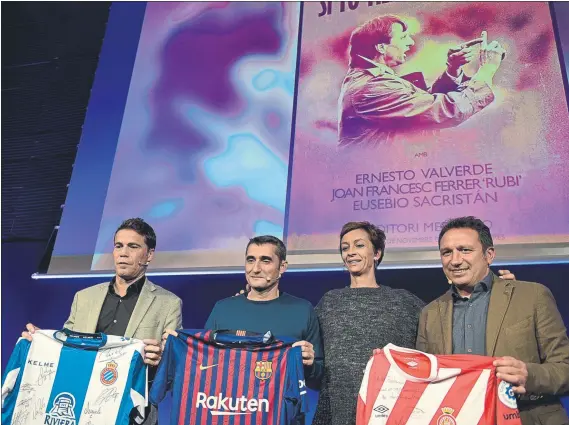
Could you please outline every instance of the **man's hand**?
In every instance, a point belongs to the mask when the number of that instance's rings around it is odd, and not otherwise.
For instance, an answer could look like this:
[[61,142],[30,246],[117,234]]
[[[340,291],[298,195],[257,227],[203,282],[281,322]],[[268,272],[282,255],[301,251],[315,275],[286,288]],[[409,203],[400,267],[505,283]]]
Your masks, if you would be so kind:
[[496,367],[497,377],[502,380],[511,384],[514,393],[519,394],[525,394],[526,392],[525,386],[527,381],[528,373],[527,368],[525,363],[510,356],[506,356],[498,359],[493,362],[494,366]]
[[145,345],[144,350],[145,351],[144,362],[145,363],[151,366],[157,366],[161,359],[162,353],[162,349],[161,344],[157,341],[153,339],[145,339],[142,341]]
[[498,270],[499,278],[505,280],[516,280],[516,279],[515,275],[508,270]]
[[315,354],[313,347],[313,346],[314,345],[307,341],[298,341],[293,344],[293,347],[300,346],[302,350],[302,352],[303,364],[307,366],[312,366],[314,362]]
[[502,47],[497,41],[492,41],[489,45],[487,42],[487,32],[483,31],[481,35],[482,40],[480,48],[479,58],[480,62],[480,68],[486,65],[494,68],[497,70],[501,64],[502,60],[505,55],[505,51]]
[[35,332],[36,331],[41,329],[30,323],[29,322],[26,326],[27,331],[23,331],[21,334],[21,337],[31,342],[32,340],[32,336]]
[[483,40],[481,43],[479,57],[479,69],[473,77],[473,80],[477,80],[485,82],[490,88],[493,84],[493,78],[500,66],[505,55],[505,51],[496,40],[487,45],[487,35],[486,31],[483,31],[481,36]]
[[458,77],[460,73],[460,68],[464,65],[468,63],[474,58],[476,53],[472,47],[480,43],[484,40],[480,37],[461,44],[450,49],[447,54],[447,71],[450,75],[454,77]]
[[162,335],[161,348],[163,352],[165,346],[166,340],[169,335],[176,337],[178,336],[178,334],[175,330],[167,329],[166,329]]

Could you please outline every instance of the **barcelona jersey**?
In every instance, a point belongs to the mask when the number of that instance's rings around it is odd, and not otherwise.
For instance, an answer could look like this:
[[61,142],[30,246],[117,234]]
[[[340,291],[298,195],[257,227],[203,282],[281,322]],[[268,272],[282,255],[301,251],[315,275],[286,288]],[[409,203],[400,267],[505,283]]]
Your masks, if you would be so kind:
[[291,425],[303,424],[307,407],[302,358],[300,347],[292,347],[290,342],[275,339],[269,332],[264,335],[248,335],[244,332],[233,332],[182,330],[177,337],[168,336],[161,361],[150,394],[150,401],[156,405],[163,399],[168,391],[172,390],[173,402],[170,425],[177,425]]

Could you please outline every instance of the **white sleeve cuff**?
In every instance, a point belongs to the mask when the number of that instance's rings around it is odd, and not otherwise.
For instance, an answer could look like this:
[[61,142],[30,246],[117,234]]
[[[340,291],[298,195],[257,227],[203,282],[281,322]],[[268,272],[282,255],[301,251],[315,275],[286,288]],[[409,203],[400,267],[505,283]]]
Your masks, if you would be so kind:
[[451,76],[448,71],[449,70],[445,71],[447,75],[455,84],[460,85],[462,82],[464,75],[464,74],[461,68],[459,75],[456,77]]

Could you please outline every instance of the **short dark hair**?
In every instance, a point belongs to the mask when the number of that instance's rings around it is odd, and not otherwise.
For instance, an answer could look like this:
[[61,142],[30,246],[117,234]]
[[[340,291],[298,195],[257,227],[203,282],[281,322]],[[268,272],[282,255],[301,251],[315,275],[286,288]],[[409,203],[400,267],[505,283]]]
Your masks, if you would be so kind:
[[402,25],[404,32],[408,28],[404,21],[399,17],[395,15],[382,15],[369,20],[364,23],[353,30],[350,37],[349,46],[349,65],[352,67],[360,67],[369,68],[370,64],[359,57],[361,55],[369,59],[373,59],[377,53],[374,46],[383,43],[390,43],[392,34],[392,28],[393,24],[397,23]]
[[478,234],[484,252],[489,248],[494,246],[493,241],[489,227],[481,220],[473,216],[466,216],[464,217],[452,218],[445,222],[439,234],[438,244],[440,248],[442,238],[446,232],[452,229],[468,228],[475,230]]
[[247,253],[249,246],[253,244],[257,245],[261,245],[268,244],[275,246],[275,252],[281,263],[286,260],[286,248],[283,242],[279,238],[269,235],[263,235],[261,236],[257,236],[250,239],[247,245],[246,249],[246,253]]
[[140,235],[144,237],[145,244],[147,245],[149,249],[155,249],[156,245],[156,235],[153,228],[141,218],[130,218],[123,221],[116,231],[115,236],[120,230],[129,229],[134,231]]
[[[354,230],[361,229],[365,231],[368,235],[372,244],[374,249],[374,254],[381,250],[381,255],[377,262],[376,267],[381,263],[384,256],[385,250],[385,246],[386,236],[384,231],[377,226],[366,221],[364,222],[349,222],[344,225],[340,233],[340,241],[348,233]],[[340,247],[340,253],[341,251],[341,245]]]

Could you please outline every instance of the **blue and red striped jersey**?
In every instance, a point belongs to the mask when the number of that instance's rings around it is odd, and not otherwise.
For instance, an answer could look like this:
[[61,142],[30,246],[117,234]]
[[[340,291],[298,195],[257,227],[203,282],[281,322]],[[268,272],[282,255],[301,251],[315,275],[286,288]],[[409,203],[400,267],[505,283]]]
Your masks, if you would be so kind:
[[168,391],[172,389],[171,425],[302,425],[307,411],[307,402],[301,351],[300,347],[292,347],[292,342],[277,340],[269,332],[264,335],[253,335],[240,331],[230,333],[225,331],[181,330],[176,337],[168,336],[161,361],[150,392],[150,402],[157,405],[165,396]]

